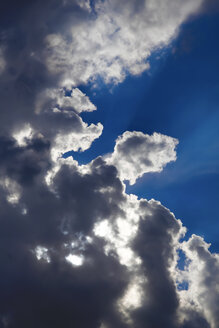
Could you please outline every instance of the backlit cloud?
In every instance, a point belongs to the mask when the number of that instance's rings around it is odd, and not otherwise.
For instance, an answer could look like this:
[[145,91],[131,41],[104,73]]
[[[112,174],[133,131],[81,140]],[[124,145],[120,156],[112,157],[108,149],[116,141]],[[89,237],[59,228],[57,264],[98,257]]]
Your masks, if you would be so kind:
[[131,184],[134,184],[137,178],[141,177],[144,173],[153,172],[158,172],[162,171],[163,167],[168,163],[176,160],[176,153],[175,148],[178,143],[178,140],[158,133],[154,133],[154,134],[150,136],[141,132],[131,132],[127,131],[117,138],[114,152],[110,155],[106,156],[107,161],[117,167],[120,176],[122,180],[129,180]]
[[[4,55],[0,51],[0,129],[0,262],[0,327],[9,328],[61,328],[126,328],[163,327],[174,328],[217,328],[219,318],[218,307],[218,275],[219,269],[218,254],[212,254],[203,238],[194,235],[185,242],[186,229],[181,221],[157,200],[140,199],[135,195],[126,193],[124,179],[132,184],[145,173],[162,171],[169,162],[176,161],[177,139],[157,132],[149,135],[142,132],[126,131],[117,138],[113,152],[94,158],[82,166],[72,156],[65,159],[61,156],[68,151],[86,151],[103,132],[102,122],[87,123],[82,113],[99,110],[87,95],[81,83],[94,88],[100,76],[105,84],[122,82],[128,74],[138,75],[149,68],[149,57],[153,51],[168,45],[177,34],[181,23],[198,10],[202,0],[191,0],[81,1],[23,1],[21,5],[12,0],[6,8],[7,20],[0,14],[1,37],[4,47]],[[181,253],[185,255],[184,267],[179,267],[178,262],[183,261]]]
[[[176,35],[180,25],[186,18],[197,10],[202,2],[202,0],[194,0],[176,1],[170,0],[162,1],[158,0],[140,1],[125,0],[120,1],[112,0],[95,1],[88,19],[75,24],[69,23],[67,34],[57,33],[49,34],[46,38],[47,49],[46,54],[48,66],[51,72],[55,72],[59,71],[72,80],[72,84],[76,85],[87,82],[101,76],[106,83],[112,82],[117,83],[123,81],[127,73],[138,75],[149,68],[148,59],[152,51],[159,48],[167,45]],[[86,1],[82,7],[87,8],[88,2]]]

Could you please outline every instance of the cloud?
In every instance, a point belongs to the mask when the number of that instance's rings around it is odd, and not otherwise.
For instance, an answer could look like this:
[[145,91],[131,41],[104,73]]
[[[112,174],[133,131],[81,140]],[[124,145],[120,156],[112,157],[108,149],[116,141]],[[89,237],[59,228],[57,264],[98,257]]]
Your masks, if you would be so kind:
[[190,304],[190,306],[197,306],[207,319],[210,325],[210,327],[215,328],[217,327],[219,320],[219,311],[217,305],[219,301],[219,280],[218,276],[219,268],[219,254],[212,254],[209,250],[210,244],[207,244],[202,237],[196,235],[192,235],[190,239],[182,244],[182,248],[189,260],[183,275],[184,280],[188,282],[189,286],[188,290],[183,292],[182,298],[185,308]]
[[149,68],[148,60],[152,51],[168,44],[175,37],[182,22],[190,15],[194,13],[200,6],[203,0],[178,1],[166,0],[161,2],[160,0],[138,1],[120,1],[110,0],[108,1],[95,1],[89,18],[77,24],[69,24],[68,30],[66,34],[58,33],[49,34],[46,38],[47,48],[45,55],[47,59],[47,64],[50,71],[63,73],[66,78],[71,80],[74,86],[82,83],[86,83],[100,76],[107,83],[117,83],[123,81],[125,77],[128,73],[135,75],[140,74]]
[[177,310],[179,306],[174,280],[171,276],[171,268],[174,264],[175,256],[178,240],[185,232],[180,221],[177,221],[172,213],[158,202],[153,200],[149,201],[142,200],[140,203],[140,208],[142,215],[139,227],[139,232],[134,242],[134,248],[142,260],[141,274],[145,276],[145,281],[143,285],[145,291],[141,307],[134,311],[134,315],[136,322],[135,327],[143,327],[145,322],[152,327],[175,327],[179,326],[177,315]]
[[[217,277],[218,267],[215,261],[216,257],[206,250],[208,246],[198,237],[193,238],[187,242],[181,243],[180,239],[185,233],[185,229],[169,210],[154,200],[139,199],[134,195],[127,195],[123,184],[120,180],[116,167],[107,163],[100,157],[94,160],[85,167],[78,165],[76,161],[60,159],[59,165],[53,175],[51,182],[53,189],[46,185],[44,178],[51,166],[49,146],[42,137],[29,136],[25,144],[20,145],[13,139],[4,141],[6,151],[1,155],[3,175],[16,182],[20,189],[19,202],[11,202],[6,195],[10,190],[9,184],[2,187],[0,249],[0,258],[3,265],[0,270],[2,292],[0,298],[2,323],[7,322],[8,327],[49,326],[60,327],[61,323],[70,328],[73,323],[81,327],[99,327],[101,323],[108,327],[143,327],[147,324],[162,328],[164,323],[169,327],[179,328],[194,327],[196,323],[203,323],[203,327],[213,327],[217,319],[217,309],[210,306],[217,300],[218,295],[216,291],[209,296],[208,277]],[[177,267],[177,251],[180,247],[185,250],[186,256],[194,262],[188,268],[176,275]],[[180,276],[190,281],[188,291],[178,291],[177,285]],[[23,171],[29,160],[29,155],[33,160],[32,164],[39,168],[39,163],[48,163],[37,170]],[[210,261],[203,265],[199,269],[201,261]],[[206,269],[211,265],[211,270]]]
[[[19,2],[11,0],[0,12],[2,51],[4,66],[0,78],[0,103],[1,107],[0,120],[1,135],[0,140],[0,262],[0,326],[6,328],[45,327],[118,328],[133,327],[216,328],[218,320],[218,289],[218,255],[211,253],[202,238],[194,236],[187,241],[181,241],[186,231],[181,222],[166,208],[156,200],[139,199],[134,195],[126,194],[123,179],[133,183],[146,172],[160,172],[168,162],[176,160],[177,139],[156,133],[150,136],[139,132],[126,132],[117,139],[113,153],[98,157],[83,166],[71,158],[64,159],[60,155],[69,150],[84,151],[101,135],[103,128],[101,123],[87,125],[79,115],[85,111],[92,112],[97,108],[81,90],[79,84],[91,81],[95,84],[98,75],[106,82],[120,83],[128,73],[139,74],[149,67],[148,59],[152,51],[168,44],[176,35],[181,23],[199,7],[201,1],[94,1],[23,1]],[[184,269],[180,270],[177,265],[179,248],[185,252],[186,264]],[[180,289],[179,284],[185,281],[189,288]]]
[[[116,176],[116,169],[106,165],[99,159],[92,163],[90,174],[81,175],[76,166],[62,166],[54,179],[56,193],[50,192],[41,179],[41,183],[22,184],[22,195],[18,205],[12,204],[2,197],[1,208],[1,250],[0,254],[1,262],[5,264],[0,268],[2,293],[0,298],[2,321],[7,321],[9,327],[47,326],[51,324],[58,328],[62,323],[67,327],[71,327],[73,323],[81,327],[97,327],[101,319],[108,316],[114,321],[118,322],[116,311],[113,307],[113,303],[124,289],[128,277],[125,268],[110,254],[106,255],[100,242],[91,232],[94,223],[99,218],[111,218],[123,213],[118,204],[123,202],[124,197],[122,184]],[[83,265],[73,266],[68,262],[70,253],[74,259],[84,258]],[[24,204],[27,211],[25,215],[21,213],[20,205]],[[91,242],[83,242],[88,233],[92,236]],[[101,190],[109,188],[105,193]]]
[[[117,83],[123,80],[128,73],[139,74],[149,68],[148,59],[152,51],[168,44],[177,34],[180,24],[199,7],[201,0],[187,1],[177,1],[167,0],[160,5],[159,1],[134,1],[118,2],[113,0],[92,2],[86,1],[54,1],[48,0],[45,4],[41,0],[33,1],[22,1],[18,6],[15,0],[11,0],[7,5],[3,5],[0,19],[2,51],[4,66],[0,83],[0,106],[7,110],[0,112],[0,127],[8,134],[8,127],[12,130],[21,128],[27,123],[34,127],[37,121],[42,128],[45,123],[36,117],[36,111],[41,111],[47,106],[51,107],[74,108],[74,112],[89,111],[94,110],[95,106],[79,91],[81,83],[93,82],[100,75],[104,81]],[[64,88],[71,89],[71,94],[67,97],[63,94]],[[13,115],[9,114],[13,109]],[[13,13],[10,8],[14,8]]]
[[33,138],[27,141],[27,144],[23,145],[18,145],[14,138],[1,137],[0,140],[0,153],[1,157],[0,162],[0,173],[4,180],[8,178],[14,181],[23,185],[31,183],[40,175],[46,171],[49,167],[50,158],[49,153],[50,145],[49,141],[44,138],[40,135],[35,135]]
[[3,53],[2,49],[0,47],[0,74],[4,71],[6,64]]
[[101,123],[87,125],[80,116],[81,111],[91,111],[96,110],[96,106],[92,104],[88,97],[77,88],[66,90],[64,88],[54,89],[50,88],[40,93],[37,98],[35,103],[33,115],[31,118],[31,124],[26,122],[22,125],[15,127],[12,131],[12,135],[20,146],[25,145],[27,141],[34,133],[38,133],[51,141],[51,154],[53,161],[60,157],[67,151],[84,151],[89,148],[94,140],[102,134],[103,126]]
[[59,111],[61,107],[61,110],[68,113],[71,109],[77,113],[82,113],[80,112],[87,111],[91,112],[97,109],[96,107],[82,91],[77,88],[70,89],[58,88],[53,89],[48,89],[42,92],[38,97],[36,105],[36,112],[39,113],[44,110],[48,110],[49,109],[55,111]]
[[[75,22],[85,20],[87,15],[84,10],[79,7],[75,1],[69,2],[48,0],[45,4],[42,0],[32,1],[28,1],[24,0],[19,2],[19,7],[15,0],[10,0],[5,4],[1,4],[0,17],[0,25],[1,31],[0,38],[1,42],[0,61],[2,69],[0,83],[0,107],[6,109],[1,111],[0,116],[0,124],[2,131],[6,134],[11,130],[18,129],[28,122],[32,126],[36,123],[35,110],[36,103],[39,99],[40,95],[46,90],[56,90],[60,89],[60,74],[51,75],[47,69],[45,59],[41,55],[45,47],[45,39],[47,35],[59,31],[66,31],[67,24],[71,19]],[[83,101],[87,98],[82,96]],[[10,114],[13,110],[13,115]]]
[[134,131],[132,132],[127,131],[117,138],[115,147],[114,152],[110,155],[106,156],[107,162],[111,163],[117,167],[119,174],[122,180],[126,180],[130,181],[130,184],[134,184],[137,178],[141,177],[144,174],[150,172],[158,172],[162,171],[163,167],[168,163],[176,160],[176,153],[175,148],[178,143],[178,140],[174,138],[157,133],[155,133],[151,136],[143,133]]
[[52,152],[52,156],[54,160],[63,155],[65,152],[73,150],[74,151],[79,151],[77,150],[85,151],[91,146],[92,142],[102,134],[103,127],[101,123],[96,124],[98,125],[92,124],[89,126],[81,120],[82,125],[81,129],[82,130],[77,132],[73,131],[68,133],[60,132],[62,133],[57,133],[54,140],[54,146],[51,151]]

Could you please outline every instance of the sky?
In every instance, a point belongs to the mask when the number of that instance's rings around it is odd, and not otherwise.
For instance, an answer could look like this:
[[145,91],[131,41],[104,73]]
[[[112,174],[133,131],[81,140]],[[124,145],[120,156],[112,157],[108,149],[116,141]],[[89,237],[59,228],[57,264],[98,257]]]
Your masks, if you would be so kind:
[[217,41],[219,28],[219,6],[216,0],[51,0],[20,1],[11,0],[0,3],[0,11],[0,235],[0,328],[61,328],[219,328],[219,230],[218,215],[219,183],[219,81],[219,45]]
[[[129,77],[109,93],[107,88],[96,91],[85,89],[101,111],[96,111],[95,116],[86,113],[82,116],[89,122],[96,121],[103,121],[104,129],[102,135],[89,150],[83,153],[75,154],[80,163],[85,163],[93,158],[93,153],[97,156],[107,151],[112,151],[117,135],[127,130],[139,130],[145,133],[152,133],[156,131],[178,138],[180,142],[177,148],[177,162],[168,165],[162,173],[146,175],[133,186],[126,188],[128,192],[136,194],[141,197],[154,198],[159,200],[174,212],[177,217],[182,219],[190,233],[197,233],[202,235],[207,241],[212,243],[212,250],[219,252],[218,235],[218,220],[217,207],[219,184],[218,168],[219,154],[218,106],[219,102],[218,81],[218,68],[219,46],[216,41],[219,28],[218,13],[209,15],[205,13],[182,25],[178,38],[172,41],[167,47],[152,54],[150,61],[151,67],[149,72],[144,73],[139,77]],[[121,119],[117,119],[116,113],[121,113]],[[183,201],[187,203],[186,208]]]

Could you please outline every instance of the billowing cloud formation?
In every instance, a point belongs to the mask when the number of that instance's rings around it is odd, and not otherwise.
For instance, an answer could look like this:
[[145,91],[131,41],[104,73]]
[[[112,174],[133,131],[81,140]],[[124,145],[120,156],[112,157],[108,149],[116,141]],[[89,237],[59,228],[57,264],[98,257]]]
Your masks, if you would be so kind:
[[[123,181],[127,179],[132,183],[144,173],[159,171],[169,162],[176,159],[176,139],[156,133],[150,136],[139,132],[126,132],[117,139],[114,152],[94,159],[84,166],[71,158],[64,159],[60,156],[67,151],[85,151],[101,134],[103,127],[100,123],[87,125],[80,116],[81,112],[96,110],[96,107],[80,89],[79,83],[85,83],[101,75],[106,82],[121,82],[127,73],[138,74],[148,67],[147,59],[152,50],[166,44],[174,37],[181,22],[198,7],[201,1],[94,1],[39,1],[10,2],[5,15],[0,11],[1,38],[2,42],[0,87],[1,116],[0,159],[0,278],[0,328],[45,328],[52,327],[109,328],[142,327],[171,328],[217,328],[218,318],[218,279],[219,265],[218,254],[212,254],[203,239],[194,235],[187,241],[181,241],[186,232],[181,221],[158,201],[142,199],[126,193]],[[186,259],[184,269],[178,269],[179,251],[184,252]]]
[[[175,219],[174,215],[157,201],[138,200],[136,196],[125,194],[124,187],[118,177],[116,168],[105,163],[103,159],[98,158],[89,164],[87,171],[82,173],[79,166],[72,161],[59,160],[63,163],[51,180],[55,190],[50,190],[40,177],[43,171],[35,171],[32,179],[24,183],[21,178],[23,170],[19,170],[13,177],[22,190],[18,204],[13,203],[3,197],[1,204],[1,260],[4,264],[1,268],[1,294],[0,299],[2,323],[7,322],[8,327],[32,327],[53,325],[58,328],[62,324],[69,328],[73,324],[82,327],[99,327],[102,323],[109,327],[144,327],[146,323],[150,326],[162,327],[164,323],[170,327],[195,327],[195,321],[203,323],[203,327],[216,327],[217,309],[210,306],[217,296],[216,290],[210,297],[203,287],[209,291],[207,280],[209,272],[215,280],[218,269],[217,257],[209,253],[204,243],[199,237],[194,237],[205,247],[192,240],[182,244],[179,240],[186,233],[181,222]],[[188,268],[176,275],[177,253],[178,248],[183,248],[191,261]],[[190,281],[188,291],[177,290],[177,282],[181,278]],[[196,261],[200,262],[198,246],[203,253],[202,273],[197,267]],[[206,260],[211,262],[212,273],[208,271]],[[15,160],[17,155],[15,151],[10,159]],[[197,296],[196,289],[200,290],[202,297]],[[27,161],[24,157],[23,168]],[[25,152],[26,148],[18,149]]]
[[122,180],[129,180],[131,184],[134,184],[137,178],[142,176],[144,173],[153,172],[160,172],[163,168],[168,162],[176,160],[176,155],[175,148],[178,143],[177,139],[172,138],[158,133],[154,133],[154,134],[150,136],[141,132],[129,132],[127,131],[121,136],[116,140],[116,143],[113,154],[106,157],[108,162],[116,166],[119,172],[119,174]]
[[[64,75],[72,80],[73,85],[77,85],[81,83],[85,83],[99,75],[108,83],[113,82],[117,83],[122,81],[128,72],[132,74],[137,75],[149,68],[148,58],[153,50],[168,44],[176,34],[181,23],[190,15],[197,10],[202,2],[202,0],[167,0],[163,1],[157,0],[138,1],[126,0],[119,1],[115,0],[107,0],[105,1],[95,1],[93,7],[90,8],[90,18],[79,24],[70,25],[67,34],[57,33],[50,34],[46,37],[47,47],[47,61],[49,69],[53,72],[64,72]],[[83,1],[87,8],[88,1]]]
[[219,320],[219,311],[218,307],[219,299],[219,277],[218,273],[219,269],[219,254],[211,254],[209,251],[209,245],[199,236],[194,235],[187,241],[182,244],[182,248],[189,260],[184,274],[182,275],[182,279],[189,283],[189,289],[183,292],[182,300],[186,308],[197,307],[200,311],[204,313],[209,322],[211,327],[216,328],[218,324]]

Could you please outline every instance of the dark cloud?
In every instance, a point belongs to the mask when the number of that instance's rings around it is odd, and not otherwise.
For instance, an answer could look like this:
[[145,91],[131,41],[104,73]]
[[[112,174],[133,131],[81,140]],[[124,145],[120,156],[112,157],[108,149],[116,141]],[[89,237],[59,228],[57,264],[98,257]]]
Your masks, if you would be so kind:
[[[74,268],[65,259],[72,247],[63,247],[64,243],[69,243],[77,237],[77,233],[84,234],[89,233],[96,218],[115,216],[122,212],[119,208],[119,204],[124,201],[123,191],[121,183],[116,176],[116,168],[105,165],[100,159],[93,162],[91,173],[83,176],[74,167],[68,168],[64,165],[55,180],[56,188],[56,195],[42,184],[27,185],[23,184],[22,196],[19,204],[24,204],[27,209],[27,215],[21,214],[20,207],[8,203],[5,198],[1,202],[1,214],[0,253],[1,263],[5,264],[0,268],[1,281],[0,312],[8,327],[47,327],[51,325],[55,327],[70,327],[74,326],[87,327],[99,327],[100,323],[105,317],[116,322],[120,322],[113,303],[123,291],[128,282],[128,275],[126,269],[112,256],[104,254],[103,248],[104,244],[96,239],[82,250],[85,261],[83,266]],[[37,260],[33,252],[37,245],[42,245],[48,247],[51,260],[50,264]],[[68,220],[68,230],[65,234],[61,226],[64,218]],[[111,190],[105,194],[101,192],[101,188],[108,188]]]
[[0,137],[0,173],[1,177],[6,176],[16,181],[22,185],[28,184],[33,182],[34,178],[41,173],[46,171],[50,167],[49,154],[49,150],[50,146],[49,141],[44,139],[40,137],[35,136],[32,140],[28,142],[26,146],[20,147],[17,145],[14,139],[5,137]]
[[146,282],[144,287],[146,291],[144,301],[142,307],[135,312],[136,322],[135,327],[143,327],[145,321],[148,327],[177,327],[177,310],[179,306],[179,302],[174,281],[171,277],[170,272],[171,263],[174,261],[174,238],[179,233],[181,226],[167,209],[155,202],[149,204],[145,201],[142,201],[140,205],[144,212],[151,212],[153,215],[143,215],[139,227],[139,233],[134,242],[134,247],[139,255],[143,262],[143,274],[146,278]]
[[0,119],[1,129],[6,131],[10,128],[17,127],[24,122],[37,120],[34,113],[36,99],[40,92],[50,87],[55,87],[59,84],[60,74],[55,74],[51,75],[48,71],[43,56],[43,51],[45,47],[45,38],[48,34],[62,31],[62,29],[66,29],[69,22],[73,20],[75,25],[80,21],[86,18],[86,12],[76,5],[76,1],[43,1],[39,0],[35,1],[16,1],[12,0],[10,1],[1,3],[0,18],[0,22],[1,34],[0,32],[1,47],[6,66],[0,77],[0,106],[5,109],[0,112]]
[[[51,183],[55,190],[50,190],[42,178],[33,180],[31,184],[17,178],[22,190],[19,204],[14,204],[7,201],[5,190],[2,189],[1,209],[0,252],[1,267],[0,272],[1,279],[0,312],[3,327],[47,327],[51,325],[55,327],[72,327],[72,325],[80,327],[101,327],[101,323],[105,323],[109,327],[150,327],[197,328],[199,323],[206,327],[210,327],[203,315],[194,309],[181,310],[180,299],[171,269],[173,269],[178,243],[182,230],[181,222],[176,220],[171,212],[156,201],[135,200],[136,218],[140,220],[138,230],[132,242],[128,241],[136,255],[140,257],[142,263],[136,271],[137,277],[145,277],[141,285],[143,296],[138,309],[126,310],[132,321],[131,326],[121,314],[118,305],[128,286],[135,280],[134,267],[121,264],[119,254],[116,248],[106,253],[110,239],[100,238],[93,231],[94,225],[103,220],[108,220],[112,226],[118,217],[129,219],[130,209],[134,205],[124,193],[124,187],[118,177],[116,168],[106,164],[102,158],[98,158],[92,162],[83,174],[75,163],[61,165]],[[35,139],[24,147],[15,147],[13,140],[7,141],[7,150],[11,147],[14,161],[23,152],[33,151],[43,153],[49,145],[39,143]],[[84,257],[84,263],[80,266],[68,263],[65,258],[69,253]],[[37,246],[45,247],[48,251],[49,263],[44,258],[37,260],[35,251]],[[207,260],[206,256],[211,257],[201,246],[197,249],[198,255]],[[191,252],[196,251],[196,242],[190,241],[187,247]],[[211,262],[212,275],[217,273],[217,265],[215,261],[214,270]],[[185,319],[181,322],[178,317],[184,313]],[[207,276],[203,280],[206,287],[208,285]],[[120,232],[114,229],[119,241]],[[22,212],[22,206],[26,207],[26,213]],[[87,241],[86,236],[90,236],[91,241]],[[206,274],[209,272],[206,262]],[[11,153],[8,160],[12,158]]]
[[123,187],[117,176],[117,170],[112,166],[106,166],[100,158],[92,162],[92,171],[88,174],[82,175],[76,171],[74,172],[71,167],[63,165],[60,171],[57,175],[54,181],[55,188],[59,195],[60,201],[64,209],[70,216],[70,221],[73,226],[72,230],[81,230],[86,232],[93,224],[95,222],[104,218],[116,217],[117,216],[122,215],[122,211],[119,207],[124,200],[123,191]]
[[1,270],[1,293],[0,304],[2,317],[7,320],[7,327],[46,327],[50,326],[57,327],[70,327],[74,326],[83,327],[99,327],[101,320],[106,316],[112,317],[116,321],[118,320],[113,307],[113,303],[123,290],[126,285],[126,273],[119,263],[111,257],[105,255],[94,247],[86,251],[86,255],[89,260],[81,267],[73,269],[71,265],[59,258],[52,258],[52,262],[48,264],[40,263],[33,257],[31,253],[23,252],[19,249],[15,251],[16,253],[4,259],[4,266]]
[[187,319],[185,319],[182,325],[182,328],[197,328],[201,327],[206,328],[211,328],[211,327],[204,317],[200,314],[193,310],[194,311],[187,311],[186,315]]

